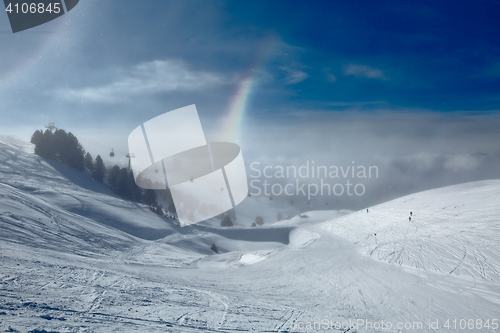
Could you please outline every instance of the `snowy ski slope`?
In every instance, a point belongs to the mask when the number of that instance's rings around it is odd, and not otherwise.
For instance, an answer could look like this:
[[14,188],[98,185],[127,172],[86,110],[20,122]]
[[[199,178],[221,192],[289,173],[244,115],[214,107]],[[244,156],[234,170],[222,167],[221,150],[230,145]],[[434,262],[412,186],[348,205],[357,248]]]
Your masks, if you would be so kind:
[[[39,332],[305,332],[496,332],[491,323],[500,317],[499,241],[500,237],[500,181],[496,180],[457,185],[414,194],[354,213],[330,211],[306,212],[289,220],[254,228],[241,226],[228,229],[207,225],[181,229],[150,212],[146,207],[126,202],[115,196],[104,186],[77,172],[43,160],[13,145],[0,144],[0,331]],[[464,330],[444,328],[445,320],[473,320],[491,326]],[[259,204],[249,203],[246,210],[259,209]],[[211,243],[216,243],[220,254],[210,251]],[[428,323],[437,321],[439,328],[429,327]],[[259,212],[247,211],[248,219]],[[408,328],[398,329],[397,324],[406,324]],[[408,221],[410,210],[415,218]]]
[[[345,217],[338,223],[334,221],[324,225],[325,229],[343,238],[354,242],[363,253],[379,260],[429,271],[433,271],[481,280],[500,282],[500,181],[492,180],[457,185],[413,194],[379,205],[369,208],[369,212],[361,211]],[[411,211],[413,214],[411,223],[408,219]]]

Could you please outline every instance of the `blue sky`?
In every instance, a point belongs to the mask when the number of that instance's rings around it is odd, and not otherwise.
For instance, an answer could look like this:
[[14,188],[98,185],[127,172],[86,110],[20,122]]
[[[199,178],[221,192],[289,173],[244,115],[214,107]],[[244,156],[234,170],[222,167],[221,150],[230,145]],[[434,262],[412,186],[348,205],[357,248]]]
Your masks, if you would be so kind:
[[[194,80],[205,79],[196,89],[189,80],[175,88],[168,86],[153,88],[137,100],[152,108],[153,100],[167,109],[196,101],[223,112],[240,78],[253,68],[258,79],[248,106],[249,113],[270,112],[286,112],[291,109],[344,110],[353,108],[365,110],[380,109],[423,109],[437,112],[466,111],[490,111],[499,109],[500,63],[499,5],[492,1],[474,2],[421,2],[417,4],[399,1],[379,2],[291,2],[151,1],[130,1],[82,1],[73,12],[53,22],[16,35],[2,34],[2,67],[0,71],[3,90],[20,89],[30,93],[20,105],[30,111],[35,107],[29,103],[58,98],[62,98],[60,110],[49,111],[58,114],[76,102],[92,104],[92,109],[103,110],[102,104],[124,96],[85,96],[80,94],[86,89],[102,88],[114,84],[140,70],[164,79],[167,74],[146,65],[156,61],[163,62],[163,70],[168,71],[170,62],[182,63],[183,70],[173,74],[170,81],[191,73]],[[1,19],[3,32],[8,30],[5,14]],[[9,77],[4,78],[14,67],[24,67]],[[89,111],[81,108],[83,118]],[[106,105],[110,117],[115,116]],[[64,92],[74,92],[64,98]]]
[[[449,1],[358,1],[354,2],[334,1],[181,1],[83,0],[71,12],[51,22],[24,32],[11,34],[6,15],[0,15],[0,112],[2,133],[28,138],[31,132],[49,121],[108,147],[126,151],[126,139],[131,130],[143,122],[164,112],[190,104],[196,104],[209,138],[220,139],[219,130],[230,112],[239,85],[248,77],[252,78],[237,139],[249,158],[299,164],[307,158],[325,159],[325,163],[353,160],[385,164],[387,175],[397,171],[410,179],[403,192],[432,186],[436,181],[425,181],[446,172],[446,157],[465,162],[461,173],[445,177],[444,184],[497,175],[500,103],[500,5],[494,1],[465,2]],[[421,168],[401,168],[401,159],[414,160]],[[103,153],[104,148],[83,143],[90,152]],[[487,158],[478,159],[477,154],[486,154]],[[419,178],[424,185],[414,185]]]

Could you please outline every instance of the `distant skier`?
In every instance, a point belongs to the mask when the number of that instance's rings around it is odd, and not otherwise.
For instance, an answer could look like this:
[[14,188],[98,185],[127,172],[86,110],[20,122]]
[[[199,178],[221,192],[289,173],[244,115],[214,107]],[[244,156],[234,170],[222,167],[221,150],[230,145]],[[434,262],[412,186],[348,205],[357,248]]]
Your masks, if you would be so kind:
[[411,216],[409,216],[409,222],[411,222]]
[[412,216],[412,211],[410,211],[410,216]]
[[369,211],[367,208],[366,210],[367,214]]

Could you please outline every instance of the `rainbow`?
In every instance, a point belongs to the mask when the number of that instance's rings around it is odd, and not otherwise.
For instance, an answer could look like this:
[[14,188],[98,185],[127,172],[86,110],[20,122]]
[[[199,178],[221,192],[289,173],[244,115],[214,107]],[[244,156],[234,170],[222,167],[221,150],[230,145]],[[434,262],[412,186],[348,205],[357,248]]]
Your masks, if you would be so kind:
[[238,142],[241,131],[243,121],[252,92],[257,83],[259,70],[257,70],[265,65],[265,61],[272,55],[274,49],[277,44],[276,39],[272,37],[266,40],[263,46],[257,56],[253,64],[239,82],[235,93],[230,100],[229,107],[229,114],[225,117],[225,121],[223,127],[223,140]]
[[[24,57],[22,61],[18,61],[14,64],[10,64],[10,69],[0,75],[0,88],[7,86],[7,84],[23,78],[32,69],[38,70],[40,60],[48,53],[55,50],[60,51],[60,47],[56,47],[55,43],[60,42],[61,37],[61,33],[65,32],[71,35],[69,31],[64,29],[67,18],[65,14],[64,16],[51,21],[50,25],[44,25],[30,29],[17,33],[15,37],[11,36],[10,38],[18,38],[21,40],[28,38],[23,36],[24,35],[32,36],[35,34],[39,35],[40,41],[36,49],[30,50],[31,56]],[[6,33],[10,36],[10,31]],[[79,24],[75,23],[76,27]],[[45,30],[50,28],[50,31]]]
[[244,116],[246,108],[247,103],[250,97],[252,91],[252,87],[254,83],[254,75],[249,75],[239,82],[235,95],[232,97],[229,108],[230,112],[226,119],[226,122],[224,126],[225,139],[231,141],[238,141],[241,126]]

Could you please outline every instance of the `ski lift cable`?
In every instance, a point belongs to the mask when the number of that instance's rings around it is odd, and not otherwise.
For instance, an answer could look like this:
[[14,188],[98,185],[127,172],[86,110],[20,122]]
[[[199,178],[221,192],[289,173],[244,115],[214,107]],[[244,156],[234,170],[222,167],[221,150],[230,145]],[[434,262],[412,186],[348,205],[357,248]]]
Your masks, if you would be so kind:
[[[95,146],[96,146],[117,152],[124,156],[125,158],[128,153],[119,150],[115,150],[112,148],[103,144],[94,141],[84,137],[77,135],[77,138],[81,141],[85,141]],[[4,112],[0,112],[0,114],[4,115],[8,117],[15,118],[19,120],[21,120],[25,122],[29,122],[34,124],[40,126],[40,125],[46,127],[46,124],[42,124],[36,121],[31,120],[20,117],[16,115],[8,114]]]

